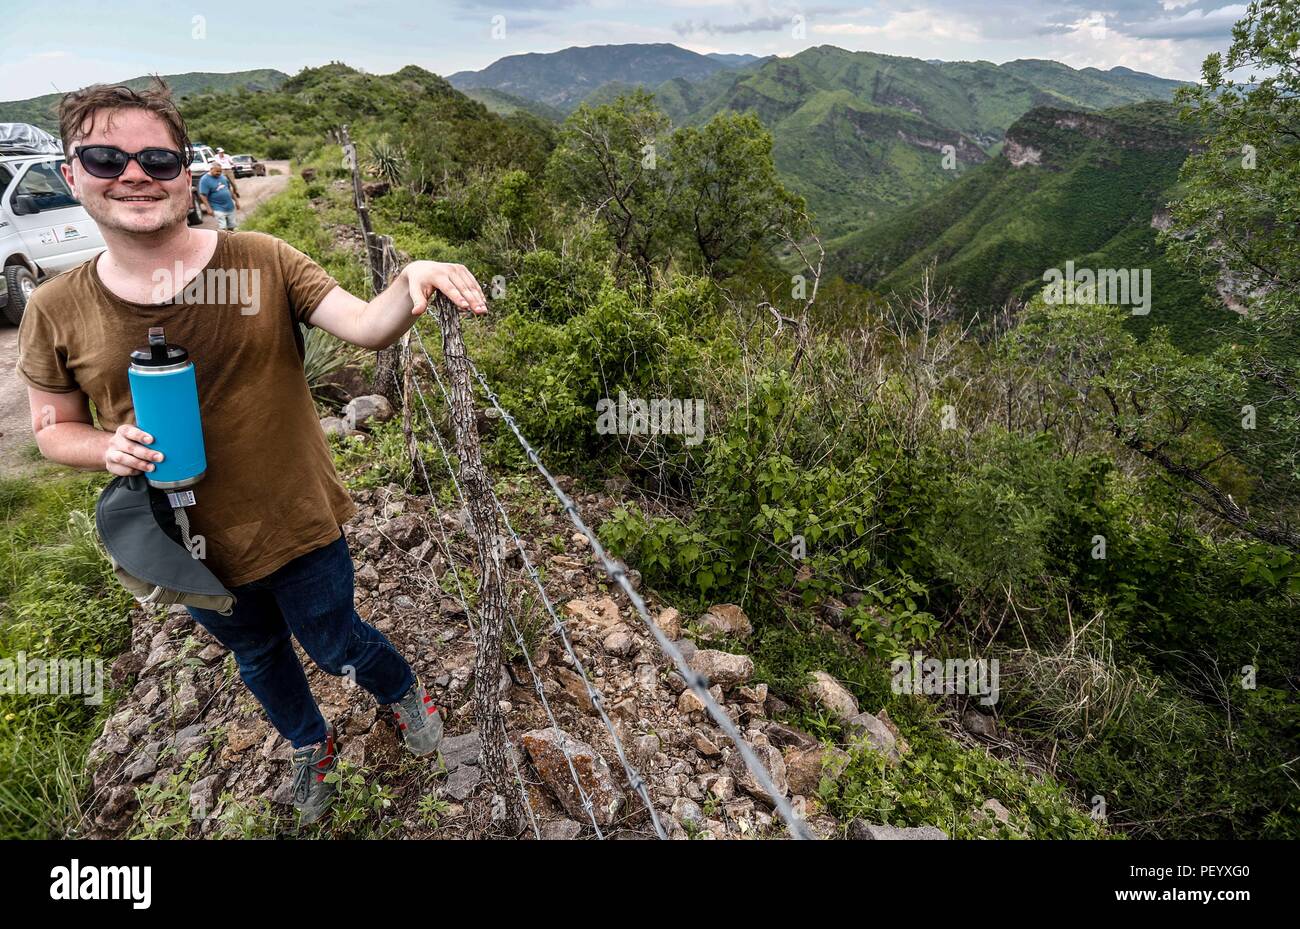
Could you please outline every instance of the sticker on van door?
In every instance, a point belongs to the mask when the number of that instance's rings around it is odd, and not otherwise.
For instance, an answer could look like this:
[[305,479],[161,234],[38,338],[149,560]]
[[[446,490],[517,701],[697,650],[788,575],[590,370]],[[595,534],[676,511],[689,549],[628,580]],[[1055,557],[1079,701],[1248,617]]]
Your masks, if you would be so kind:
[[50,245],[54,244],[58,241],[54,229],[46,229],[39,232],[39,240],[42,245]]
[[58,236],[59,241],[66,241],[83,237],[83,234],[76,225],[68,224],[63,227],[62,234]]

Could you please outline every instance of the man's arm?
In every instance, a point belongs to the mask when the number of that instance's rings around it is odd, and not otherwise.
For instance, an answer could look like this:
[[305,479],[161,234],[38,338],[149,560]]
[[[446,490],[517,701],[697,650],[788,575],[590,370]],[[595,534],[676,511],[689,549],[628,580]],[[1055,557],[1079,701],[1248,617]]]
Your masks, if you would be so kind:
[[38,447],[45,458],[76,468],[87,470],[106,470],[116,475],[129,476],[154,469],[154,462],[162,460],[162,454],[144,446],[153,442],[153,437],[130,424],[122,424],[113,434],[93,427],[87,396],[80,390],[62,393],[42,391],[28,386],[32,425]]
[[345,341],[364,348],[377,350],[389,347],[415,323],[436,291],[442,292],[460,309],[479,315],[487,312],[486,300],[475,278],[463,265],[428,261],[417,261],[407,265],[387,289],[368,303],[336,286],[323,299],[309,318],[309,323]]

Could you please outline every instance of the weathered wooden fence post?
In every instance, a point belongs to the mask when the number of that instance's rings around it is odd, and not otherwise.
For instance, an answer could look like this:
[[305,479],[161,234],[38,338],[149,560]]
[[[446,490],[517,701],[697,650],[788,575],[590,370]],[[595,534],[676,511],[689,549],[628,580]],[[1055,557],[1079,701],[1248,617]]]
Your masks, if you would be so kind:
[[511,769],[498,693],[502,669],[501,648],[506,606],[499,540],[499,526],[485,469],[482,465],[470,373],[461,332],[458,310],[440,293],[435,298],[442,333],[444,360],[448,374],[451,403],[450,413],[459,465],[459,478],[479,556],[478,612],[480,617],[475,668],[475,713],[480,737],[482,765],[494,790],[494,818],[499,820],[501,828],[516,834],[524,827],[524,815],[510,773]]
[[[390,236],[376,236],[372,226],[355,143],[351,140],[347,125],[342,125],[340,134],[346,165],[350,169],[355,204],[364,245],[373,295],[378,295],[386,288],[398,270]],[[396,345],[377,352],[375,376],[371,388],[386,397],[396,410],[402,401],[397,379],[401,363],[401,351]]]

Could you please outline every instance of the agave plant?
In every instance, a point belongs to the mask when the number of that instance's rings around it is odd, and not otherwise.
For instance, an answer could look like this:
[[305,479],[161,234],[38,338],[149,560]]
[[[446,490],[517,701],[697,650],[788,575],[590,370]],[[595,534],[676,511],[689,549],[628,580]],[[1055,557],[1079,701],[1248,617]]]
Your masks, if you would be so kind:
[[388,182],[394,188],[399,185],[407,167],[407,160],[401,148],[392,144],[385,136],[367,146],[366,170]]
[[363,352],[319,328],[311,327],[305,337],[304,374],[312,396],[319,401],[328,402],[334,386],[326,382],[329,376],[343,369],[360,363]]

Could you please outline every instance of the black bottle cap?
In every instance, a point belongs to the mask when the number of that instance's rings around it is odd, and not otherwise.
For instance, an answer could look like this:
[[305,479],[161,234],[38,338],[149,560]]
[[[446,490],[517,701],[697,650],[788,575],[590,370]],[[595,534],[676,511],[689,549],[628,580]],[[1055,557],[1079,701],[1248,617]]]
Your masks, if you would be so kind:
[[148,347],[134,350],[131,354],[132,364],[139,367],[158,367],[185,363],[188,359],[188,351],[179,345],[166,343],[162,327],[151,327],[148,332]]

